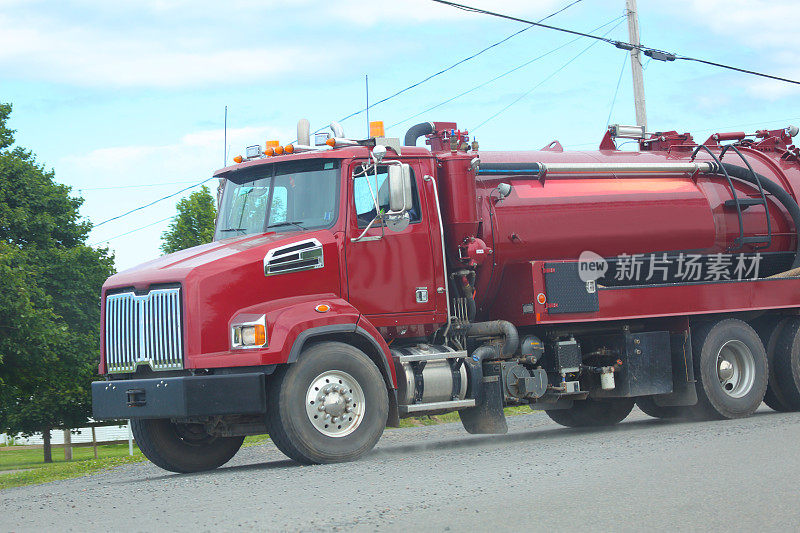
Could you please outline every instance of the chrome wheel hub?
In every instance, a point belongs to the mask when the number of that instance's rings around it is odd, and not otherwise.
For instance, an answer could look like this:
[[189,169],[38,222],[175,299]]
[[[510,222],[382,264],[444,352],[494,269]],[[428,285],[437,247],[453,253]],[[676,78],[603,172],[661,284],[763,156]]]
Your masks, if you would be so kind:
[[738,340],[730,340],[721,347],[717,357],[717,376],[723,391],[731,397],[738,398],[745,396],[752,389],[755,379],[755,358],[747,345]]
[[308,389],[305,400],[306,412],[313,426],[324,435],[331,437],[343,437],[353,432],[362,422],[365,411],[365,403],[363,390],[356,380],[349,374],[343,371],[333,370],[321,374],[313,380]]

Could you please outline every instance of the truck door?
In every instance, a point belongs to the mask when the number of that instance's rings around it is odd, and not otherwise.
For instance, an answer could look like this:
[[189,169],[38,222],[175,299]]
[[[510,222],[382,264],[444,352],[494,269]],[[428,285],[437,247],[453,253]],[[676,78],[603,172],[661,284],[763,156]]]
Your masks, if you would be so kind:
[[[346,262],[349,300],[362,314],[370,315],[375,326],[431,323],[436,312],[446,313],[443,277],[440,259],[441,249],[439,225],[433,202],[419,191],[425,191],[422,170],[419,164],[412,164],[412,188],[413,206],[410,212],[410,222],[405,229],[395,232],[376,223],[368,230],[363,239],[354,242],[375,217],[375,206],[369,185],[377,191],[379,207],[388,212],[388,166],[377,166],[377,176],[373,169],[367,176],[360,173],[362,162],[357,161],[350,167],[349,178]],[[439,247],[436,256],[432,240]],[[437,273],[435,265],[440,265]]]

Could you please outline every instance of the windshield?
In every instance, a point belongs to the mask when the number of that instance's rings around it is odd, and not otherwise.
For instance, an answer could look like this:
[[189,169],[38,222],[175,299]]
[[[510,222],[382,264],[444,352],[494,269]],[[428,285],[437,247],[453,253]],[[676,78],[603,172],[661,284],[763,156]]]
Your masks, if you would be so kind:
[[268,231],[292,231],[325,228],[330,227],[337,219],[340,166],[339,160],[323,159],[312,159],[260,166],[227,175],[216,228],[215,241],[237,235],[261,233]]

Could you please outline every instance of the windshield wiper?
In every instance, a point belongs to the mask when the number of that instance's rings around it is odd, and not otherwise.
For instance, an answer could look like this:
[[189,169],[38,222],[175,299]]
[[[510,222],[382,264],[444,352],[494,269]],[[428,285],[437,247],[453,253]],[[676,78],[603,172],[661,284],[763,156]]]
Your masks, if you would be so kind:
[[292,225],[304,230],[307,229],[298,222],[290,221],[283,221],[285,222],[281,222],[270,224],[266,227],[269,228],[277,227],[281,226]]
[[245,231],[248,229],[246,228],[227,228],[225,229],[221,229],[220,232],[243,231]]

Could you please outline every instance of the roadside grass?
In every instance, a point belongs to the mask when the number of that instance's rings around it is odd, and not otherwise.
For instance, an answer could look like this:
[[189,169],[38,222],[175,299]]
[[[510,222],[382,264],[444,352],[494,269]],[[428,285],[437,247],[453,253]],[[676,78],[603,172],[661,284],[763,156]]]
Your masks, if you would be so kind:
[[98,445],[98,459],[94,459],[93,451],[91,447],[73,448],[73,461],[64,461],[62,448],[53,448],[53,463],[44,463],[42,448],[9,446],[0,446],[0,490],[19,486],[44,483],[52,481],[78,477],[114,467],[146,460],[136,446],[134,446],[134,456],[128,456],[128,444]]
[[[43,449],[23,446],[0,446],[0,490],[13,487],[45,483],[53,481],[79,477],[115,467],[147,460],[135,445],[134,455],[129,457],[127,444],[97,446],[99,459],[95,460],[92,449],[87,447],[73,448],[73,461],[64,461],[62,448],[53,448],[53,463],[43,463]],[[401,419],[401,428],[428,426],[455,422],[459,422],[458,412],[446,413],[448,414]],[[265,434],[245,437],[244,447],[260,445],[270,441],[269,436]],[[514,406],[505,408],[506,417],[532,413],[530,406]]]

